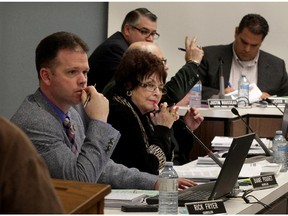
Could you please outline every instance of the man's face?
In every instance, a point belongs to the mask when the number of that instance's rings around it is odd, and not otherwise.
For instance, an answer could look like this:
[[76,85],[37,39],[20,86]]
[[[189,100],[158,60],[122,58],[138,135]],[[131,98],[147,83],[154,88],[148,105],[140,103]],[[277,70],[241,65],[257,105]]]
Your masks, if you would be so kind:
[[259,50],[263,40],[263,35],[259,35],[251,33],[247,28],[244,28],[242,32],[239,32],[238,28],[237,27],[235,31],[235,35],[234,48],[236,53],[238,57],[241,61],[248,61],[253,60],[256,56]]
[[157,33],[157,24],[156,22],[152,22],[151,20],[144,16],[141,16],[139,19],[139,23],[134,26],[133,26],[126,24],[124,28],[124,35],[129,44],[131,44],[134,42],[145,41],[150,42],[154,42],[154,39],[153,34]]
[[45,87],[47,90],[49,99],[63,111],[67,110],[72,106],[77,104],[81,102],[81,97],[82,91],[87,85],[87,74],[89,70],[87,54],[81,50],[82,51],[77,51],[66,49],[59,51],[57,56],[55,60],[55,64],[50,68],[46,68],[41,70],[46,70],[46,75],[50,77],[45,80]]

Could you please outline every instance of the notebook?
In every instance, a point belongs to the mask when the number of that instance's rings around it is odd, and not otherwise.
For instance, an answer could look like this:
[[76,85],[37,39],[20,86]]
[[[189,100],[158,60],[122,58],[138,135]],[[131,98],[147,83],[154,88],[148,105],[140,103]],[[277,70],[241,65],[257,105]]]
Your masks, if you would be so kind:
[[[185,206],[185,203],[190,202],[211,200],[215,200],[220,199],[227,200],[233,191],[235,185],[242,167],[244,163],[253,140],[255,136],[255,133],[252,133],[234,138],[230,147],[226,158],[216,181],[203,184],[188,188],[179,192],[178,201],[178,206]],[[146,198],[146,202],[149,204],[158,204],[158,196]]]

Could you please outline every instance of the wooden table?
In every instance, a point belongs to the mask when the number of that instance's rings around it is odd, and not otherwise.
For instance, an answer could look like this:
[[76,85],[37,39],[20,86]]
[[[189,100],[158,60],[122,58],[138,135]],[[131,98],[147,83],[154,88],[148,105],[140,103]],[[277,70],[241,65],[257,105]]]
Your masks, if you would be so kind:
[[62,204],[65,213],[72,214],[86,214],[90,213],[97,214],[104,214],[104,197],[111,192],[111,186],[109,185],[103,184],[89,183],[74,181],[61,180],[57,179],[52,179],[52,182],[56,190],[56,192]]

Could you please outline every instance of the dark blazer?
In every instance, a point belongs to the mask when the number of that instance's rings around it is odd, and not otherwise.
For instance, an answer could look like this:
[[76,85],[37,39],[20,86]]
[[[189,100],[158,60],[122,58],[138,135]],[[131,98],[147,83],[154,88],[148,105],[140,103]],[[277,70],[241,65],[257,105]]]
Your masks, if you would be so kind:
[[[220,63],[219,58],[222,58],[223,62],[223,67],[224,83],[227,84],[229,80],[231,67],[232,64],[233,52],[232,48],[233,44],[227,45],[208,46],[203,48],[205,54],[201,62],[199,69],[200,78],[203,86],[202,91],[202,99],[209,99],[212,95],[216,95],[219,91],[219,67]],[[287,73],[284,60],[277,57],[261,50],[260,51],[258,63],[258,80],[257,85],[262,92],[266,92],[271,95],[286,96],[288,95],[288,82]],[[225,88],[227,87],[225,84]]]
[[88,60],[89,62],[90,70],[88,74],[88,85],[94,85],[96,82],[96,88],[98,92],[102,92],[103,88],[106,86],[113,76],[119,64],[124,53],[128,48],[129,44],[125,39],[121,32],[116,32],[97,47],[91,55]]

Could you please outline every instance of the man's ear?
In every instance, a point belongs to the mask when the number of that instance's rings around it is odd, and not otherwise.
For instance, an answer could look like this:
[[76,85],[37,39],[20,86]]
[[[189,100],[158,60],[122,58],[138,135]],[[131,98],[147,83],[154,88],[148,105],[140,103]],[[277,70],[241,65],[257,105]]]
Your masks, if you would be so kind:
[[235,30],[235,35],[236,37],[239,33],[239,27],[236,27]]
[[48,86],[50,83],[50,79],[51,73],[50,69],[46,68],[41,68],[40,71],[40,76],[43,82],[47,84]]
[[131,28],[128,24],[125,24],[123,30],[123,34],[126,36],[130,34]]

